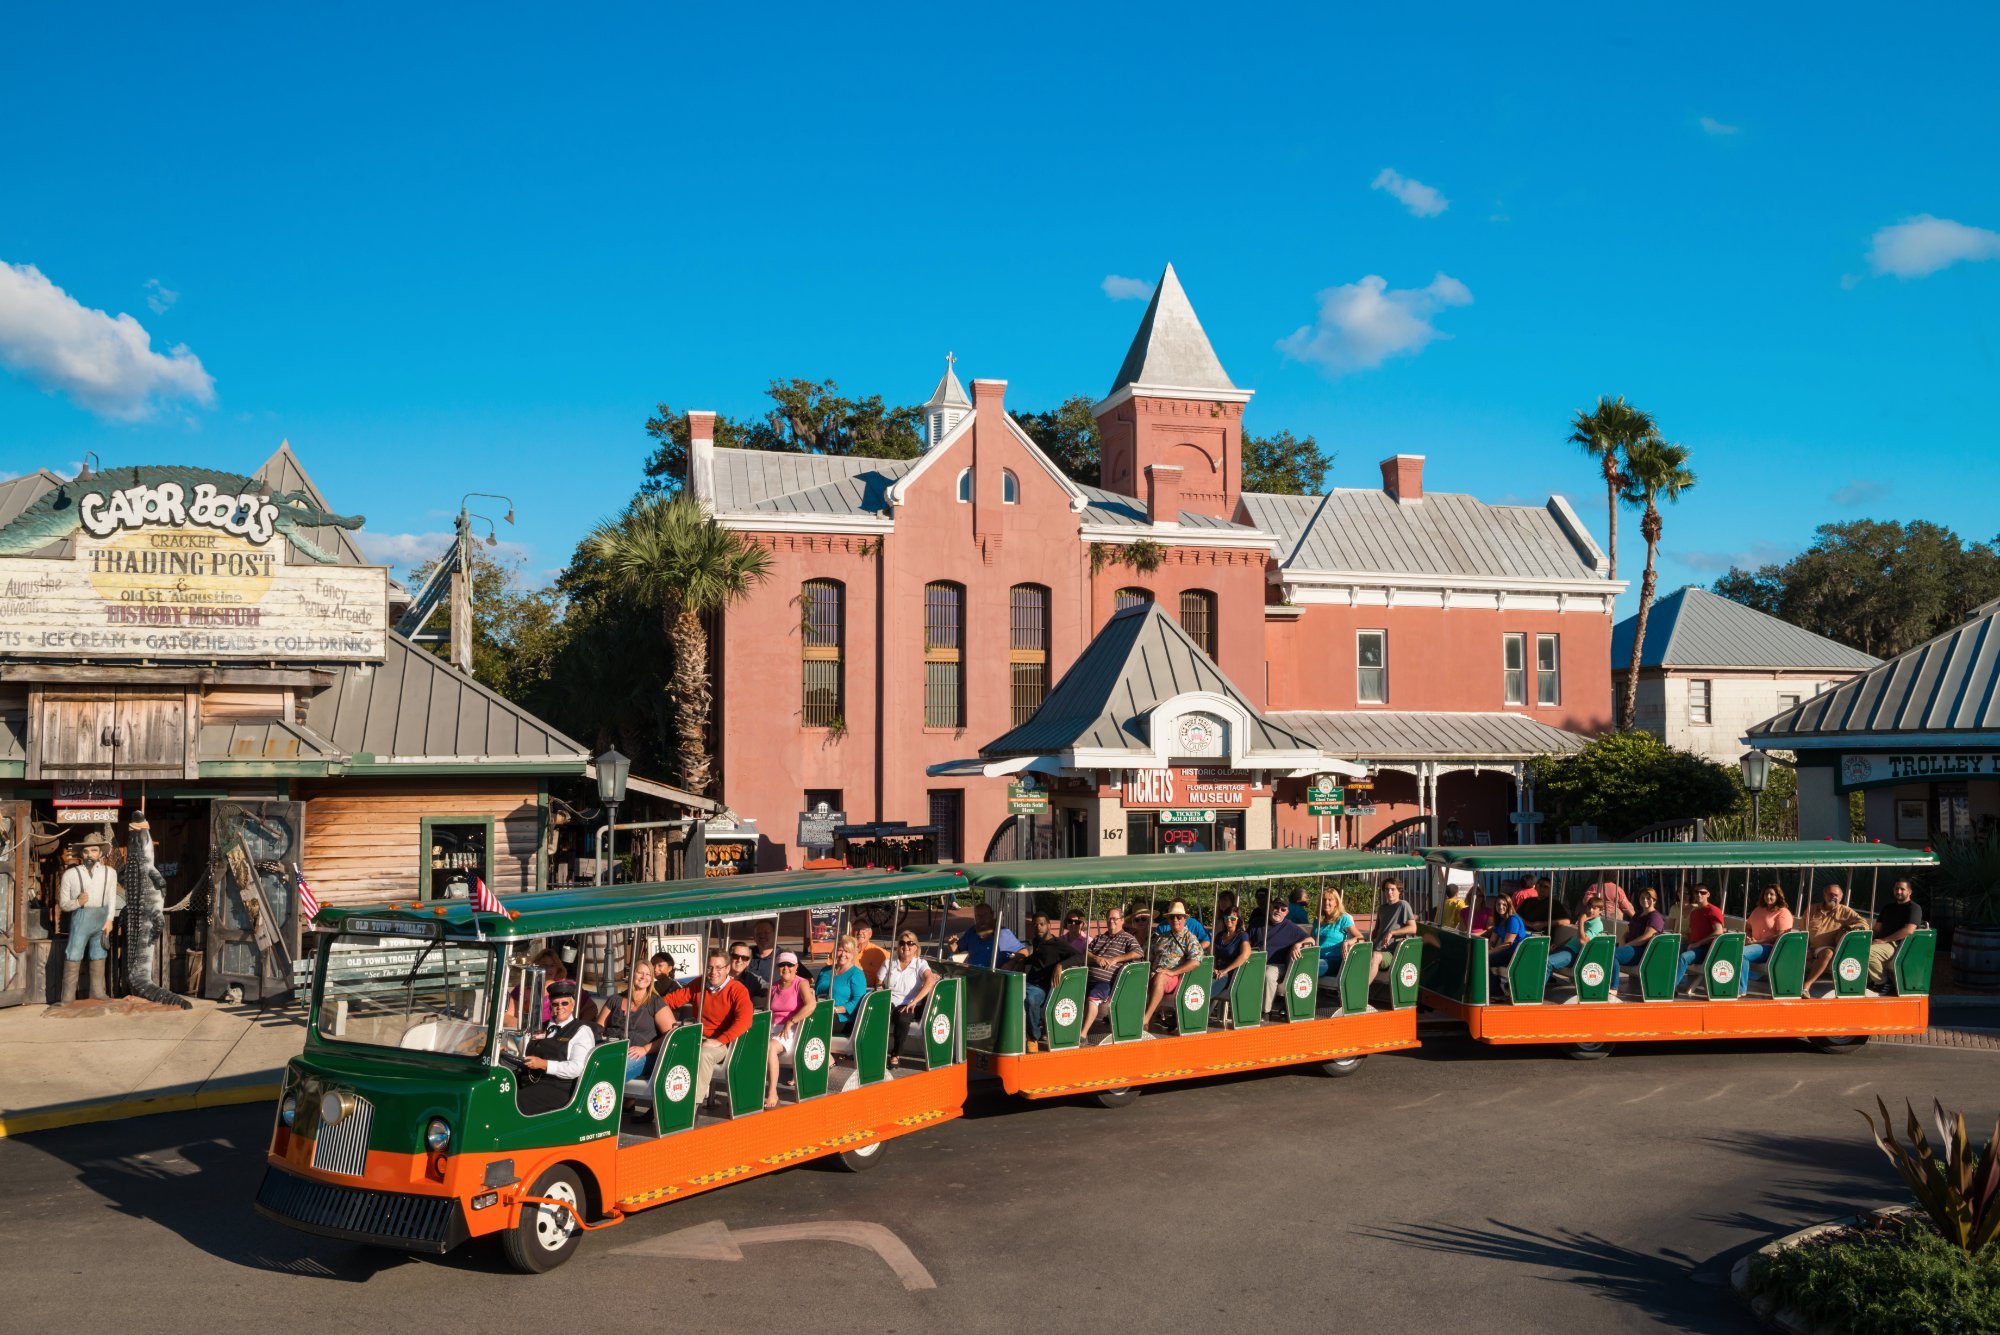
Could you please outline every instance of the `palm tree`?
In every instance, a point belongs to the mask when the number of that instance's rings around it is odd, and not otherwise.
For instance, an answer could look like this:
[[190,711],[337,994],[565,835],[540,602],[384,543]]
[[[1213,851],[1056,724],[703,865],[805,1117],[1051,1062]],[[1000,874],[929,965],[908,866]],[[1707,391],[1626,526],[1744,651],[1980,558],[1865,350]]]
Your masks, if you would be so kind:
[[1649,612],[1657,584],[1656,557],[1662,530],[1662,517],[1657,503],[1663,499],[1671,503],[1696,483],[1695,474],[1685,466],[1690,454],[1688,447],[1668,443],[1654,434],[1627,447],[1625,461],[1627,481],[1623,496],[1625,503],[1642,508],[1641,531],[1647,548],[1628,674],[1624,685],[1619,727],[1630,730],[1634,722],[1638,681]]
[[590,556],[602,563],[611,584],[642,605],[657,608],[673,650],[673,664],[667,687],[677,737],[678,769],[682,786],[698,795],[706,795],[712,777],[707,741],[712,702],[705,617],[746,596],[770,572],[770,552],[713,523],[694,499],[684,496],[640,495],[622,517],[600,524],[584,542]]
[[1609,579],[1615,580],[1617,572],[1617,506],[1628,481],[1625,457],[1632,446],[1657,434],[1657,428],[1651,415],[1627,404],[1622,394],[1615,399],[1600,397],[1594,410],[1577,412],[1573,419],[1570,440],[1598,459],[1607,490]]

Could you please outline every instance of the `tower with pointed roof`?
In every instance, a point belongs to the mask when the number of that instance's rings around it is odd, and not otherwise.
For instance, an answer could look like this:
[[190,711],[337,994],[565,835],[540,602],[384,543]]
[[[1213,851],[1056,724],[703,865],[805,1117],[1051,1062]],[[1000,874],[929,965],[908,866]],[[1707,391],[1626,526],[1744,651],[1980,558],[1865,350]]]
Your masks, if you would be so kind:
[[947,353],[947,368],[930,399],[923,406],[925,429],[925,447],[928,451],[953,431],[963,419],[973,411],[973,405],[955,375],[953,367],[955,355]]
[[1102,484],[1109,489],[1129,496],[1146,496],[1149,467],[1177,468],[1182,510],[1227,519],[1233,516],[1241,489],[1241,417],[1252,391],[1236,388],[1221,364],[1170,263],[1164,269],[1109,394],[1093,408],[1102,436]]

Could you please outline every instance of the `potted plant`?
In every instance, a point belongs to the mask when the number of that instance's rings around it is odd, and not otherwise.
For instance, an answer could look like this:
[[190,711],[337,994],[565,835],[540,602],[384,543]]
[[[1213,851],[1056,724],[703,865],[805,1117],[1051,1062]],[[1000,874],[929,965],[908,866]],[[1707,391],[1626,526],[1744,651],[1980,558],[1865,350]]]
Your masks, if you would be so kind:
[[1933,909],[1948,909],[1953,925],[1950,957],[1955,981],[1964,988],[1981,991],[2000,991],[2000,830],[1991,830],[1967,839],[1940,839],[1935,847],[1940,863],[1934,878]]

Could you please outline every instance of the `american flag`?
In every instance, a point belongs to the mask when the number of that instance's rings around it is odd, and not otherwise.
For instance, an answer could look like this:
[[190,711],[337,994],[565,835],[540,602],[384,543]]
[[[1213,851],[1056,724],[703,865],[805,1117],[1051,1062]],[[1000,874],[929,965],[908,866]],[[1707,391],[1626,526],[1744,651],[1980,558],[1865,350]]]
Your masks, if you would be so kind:
[[481,876],[475,874],[471,894],[472,906],[476,912],[501,914],[505,912],[496,896],[488,887]]
[[316,895],[303,875],[302,870],[295,866],[294,873],[297,891],[298,917],[302,925],[309,926],[316,917],[321,907]]

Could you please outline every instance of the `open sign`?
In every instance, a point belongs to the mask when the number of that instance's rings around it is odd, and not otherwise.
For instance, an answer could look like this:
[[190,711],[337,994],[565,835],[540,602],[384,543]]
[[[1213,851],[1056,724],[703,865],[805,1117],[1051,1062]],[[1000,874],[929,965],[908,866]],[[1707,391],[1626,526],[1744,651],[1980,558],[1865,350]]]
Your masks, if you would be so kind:
[[1163,845],[1174,846],[1180,845],[1195,846],[1201,842],[1201,832],[1196,829],[1181,827],[1171,827],[1160,830],[1160,838]]

